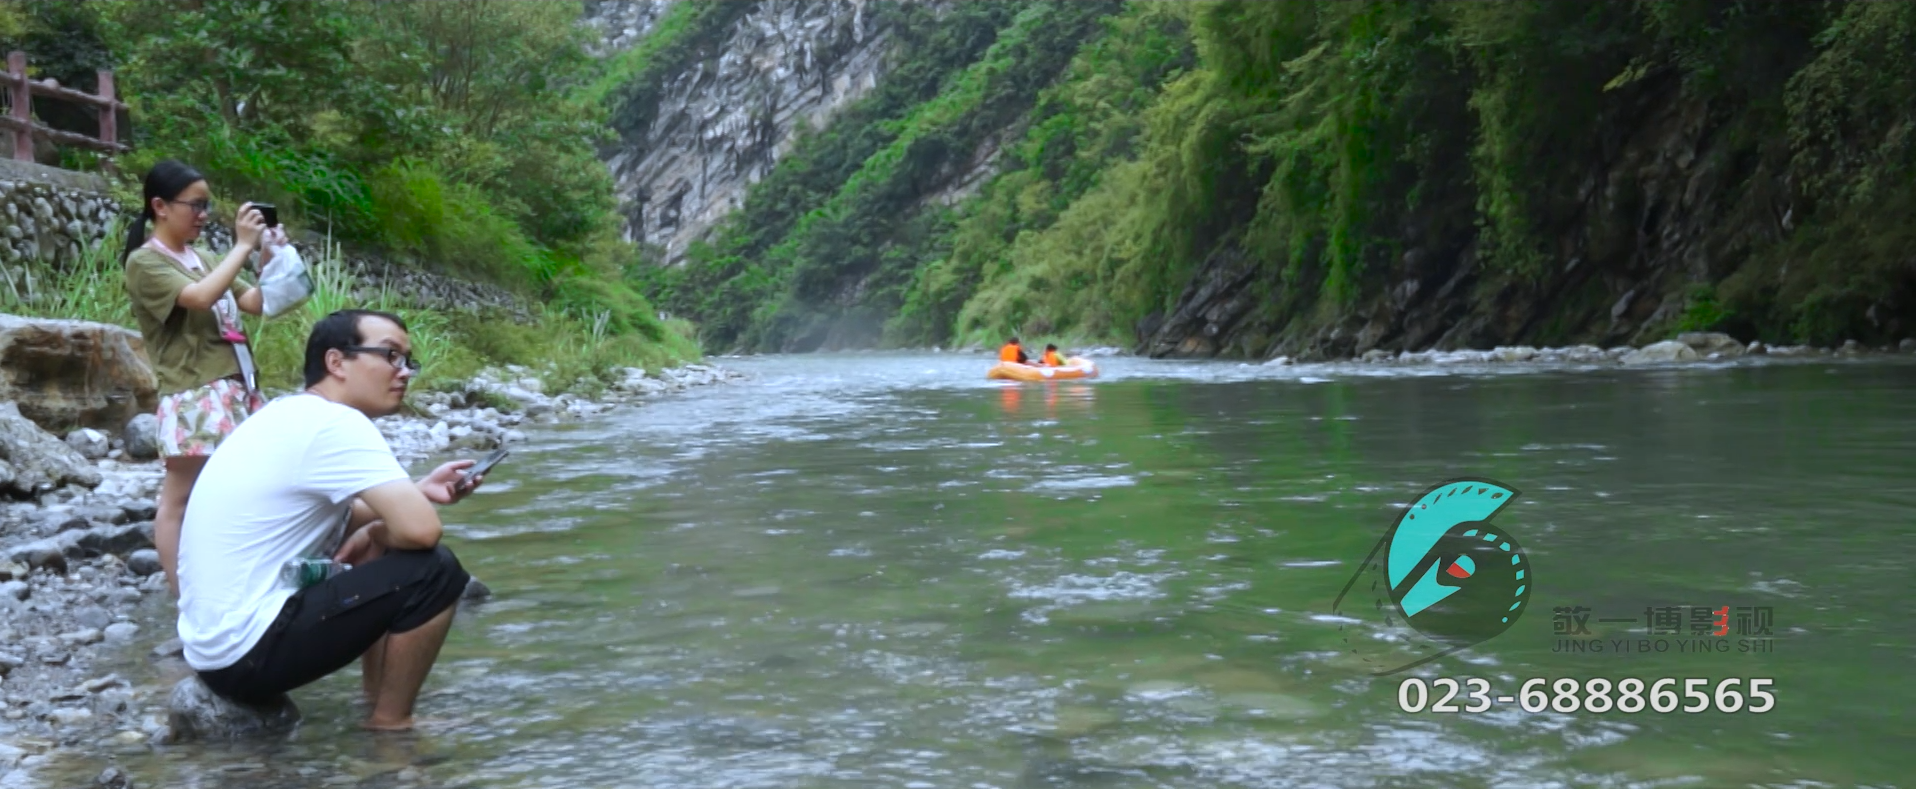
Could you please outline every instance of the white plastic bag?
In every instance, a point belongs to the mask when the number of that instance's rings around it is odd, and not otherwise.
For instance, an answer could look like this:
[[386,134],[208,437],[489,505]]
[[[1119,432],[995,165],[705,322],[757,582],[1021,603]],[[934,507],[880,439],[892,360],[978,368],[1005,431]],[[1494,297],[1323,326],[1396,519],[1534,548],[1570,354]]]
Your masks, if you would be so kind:
[[262,305],[265,316],[275,317],[307,301],[314,292],[314,285],[309,272],[296,248],[291,243],[282,243],[271,246],[271,258],[266,267],[258,286],[262,292]]

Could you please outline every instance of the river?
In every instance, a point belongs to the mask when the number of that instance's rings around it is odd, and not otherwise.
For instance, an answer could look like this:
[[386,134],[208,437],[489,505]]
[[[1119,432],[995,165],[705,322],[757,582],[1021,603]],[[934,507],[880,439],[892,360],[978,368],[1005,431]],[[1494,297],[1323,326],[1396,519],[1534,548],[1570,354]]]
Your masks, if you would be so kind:
[[[141,786],[820,787],[1890,786],[1916,776],[1916,615],[1911,615],[1916,366],[1905,359],[1753,361],[1672,368],[1265,366],[1110,358],[1095,382],[987,383],[981,355],[877,353],[719,360],[753,377],[535,434],[494,472],[483,493],[447,512],[449,543],[495,596],[463,608],[419,711],[452,724],[392,738],[359,733],[356,676],[336,676],[295,693],[307,719],[291,741],[267,746],[128,746],[115,756]],[[1374,676],[1375,662],[1413,656],[1402,635],[1368,621],[1330,615],[1331,605],[1384,531],[1424,489],[1459,476],[1495,480],[1519,491],[1495,522],[1520,539],[1535,572],[1530,611],[1497,638],[1393,676]],[[1527,679],[1773,679],[1769,712],[1531,712],[1507,702],[1481,712],[1405,713],[1398,694],[1403,678],[1485,677],[1496,694],[1515,695]],[[1659,611],[1681,614],[1674,634],[1648,632]],[[1718,610],[1735,611],[1737,631],[1714,636]],[[157,683],[145,661],[129,658],[124,673]]]

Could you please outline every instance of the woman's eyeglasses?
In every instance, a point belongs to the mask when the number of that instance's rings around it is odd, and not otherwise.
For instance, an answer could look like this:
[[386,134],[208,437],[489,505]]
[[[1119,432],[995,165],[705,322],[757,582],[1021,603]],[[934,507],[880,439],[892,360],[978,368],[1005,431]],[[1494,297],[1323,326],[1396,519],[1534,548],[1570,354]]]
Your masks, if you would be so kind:
[[420,362],[408,353],[394,348],[383,346],[346,346],[340,349],[348,352],[360,352],[381,355],[397,370],[403,369],[417,373],[421,368]]
[[214,205],[213,201],[209,199],[188,202],[186,201],[168,200],[167,202],[172,204],[183,205],[189,207],[196,213],[202,215],[209,215]]

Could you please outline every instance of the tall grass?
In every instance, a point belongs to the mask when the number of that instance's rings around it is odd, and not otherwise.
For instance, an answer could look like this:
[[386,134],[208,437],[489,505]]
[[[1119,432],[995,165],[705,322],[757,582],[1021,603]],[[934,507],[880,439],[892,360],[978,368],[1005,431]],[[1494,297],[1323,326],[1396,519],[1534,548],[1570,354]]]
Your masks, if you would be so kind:
[[138,329],[125,288],[119,245],[112,242],[125,236],[125,219],[117,218],[110,222],[102,240],[82,247],[80,257],[64,269],[49,270],[31,263],[0,265],[0,312],[32,317],[87,320]]
[[363,301],[356,295],[363,289],[341,257],[339,246],[328,236],[316,260],[306,262],[315,288],[311,297],[299,307],[271,319],[248,315],[249,335],[254,339],[254,351],[261,371],[262,387],[279,386],[291,389],[303,386],[304,347],[314,325],[321,319],[341,309],[369,309],[393,313],[405,320],[414,355],[423,367],[413,382],[423,389],[442,388],[470,376],[483,366],[483,361],[457,343],[449,331],[447,318],[438,312],[414,308],[385,286]]
[[[308,301],[278,317],[244,316],[263,388],[269,396],[302,387],[305,344],[314,324],[333,311],[355,308],[394,312],[406,322],[414,353],[423,366],[413,385],[416,392],[456,387],[489,365],[522,364],[545,384],[545,390],[595,394],[612,379],[615,368],[636,367],[651,371],[700,357],[688,327],[676,322],[658,338],[612,331],[610,312],[577,316],[556,305],[536,304],[529,324],[474,309],[446,310],[423,309],[387,287],[368,293],[344,262],[338,244],[329,236],[307,266],[316,289]],[[123,237],[124,223],[116,220],[104,237],[84,247],[78,260],[61,270],[37,263],[0,267],[0,312],[40,318],[85,320],[121,326],[137,331],[116,240]]]

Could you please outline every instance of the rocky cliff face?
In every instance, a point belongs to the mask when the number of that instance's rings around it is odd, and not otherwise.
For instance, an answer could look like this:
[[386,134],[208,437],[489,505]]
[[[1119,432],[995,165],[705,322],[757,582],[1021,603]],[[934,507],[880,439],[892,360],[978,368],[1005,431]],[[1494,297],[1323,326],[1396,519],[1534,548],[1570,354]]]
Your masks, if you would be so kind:
[[[762,0],[741,16],[720,40],[701,45],[695,62],[668,77],[646,129],[625,132],[607,159],[623,207],[626,239],[663,248],[667,262],[679,260],[688,243],[742,203],[748,188],[767,173],[803,127],[822,127],[835,111],[869,92],[885,73],[888,36],[864,0]],[[631,47],[649,33],[674,0],[626,0],[589,5],[587,23],[604,32],[604,53]]]
[[1275,307],[1276,297],[1256,289],[1263,276],[1253,262],[1229,247],[1212,256],[1186,287],[1175,307],[1138,325],[1138,351],[1153,356],[1339,359],[1368,353],[1570,344],[1639,345],[1663,337],[1682,315],[1688,283],[1716,281],[1749,260],[1752,246],[1787,235],[1792,207],[1785,179],[1723,133],[1735,117],[1684,95],[1675,79],[1648,80],[1604,122],[1600,156],[1587,162],[1580,183],[1563,185],[1549,224],[1557,248],[1552,266],[1529,280],[1479,266],[1476,236],[1467,232],[1446,237],[1406,230],[1396,280],[1375,286],[1354,304],[1331,317],[1297,316]]

